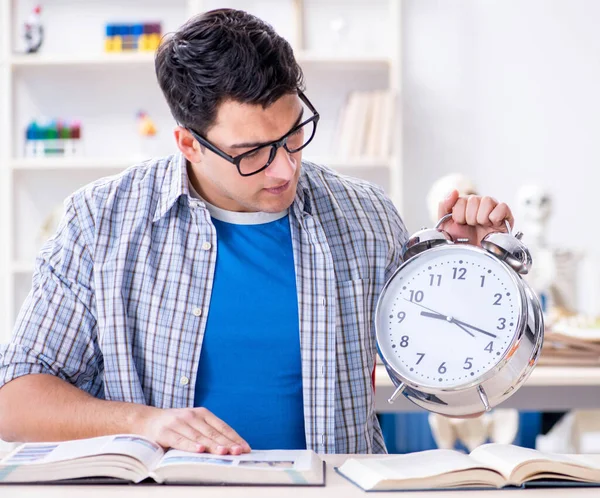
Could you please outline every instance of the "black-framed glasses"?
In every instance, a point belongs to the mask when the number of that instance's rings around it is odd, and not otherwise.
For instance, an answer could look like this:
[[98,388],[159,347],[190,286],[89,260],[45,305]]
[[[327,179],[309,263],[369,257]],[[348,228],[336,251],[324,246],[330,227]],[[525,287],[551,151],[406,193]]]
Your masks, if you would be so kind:
[[300,99],[314,115],[295,126],[287,133],[279,139],[268,143],[263,144],[248,151],[236,156],[232,156],[226,153],[190,128],[187,129],[200,144],[219,156],[236,166],[240,175],[245,177],[256,174],[264,170],[271,164],[275,157],[279,148],[282,147],[289,153],[294,153],[298,152],[308,145],[315,135],[316,129],[320,116],[314,107],[302,92],[298,93]]

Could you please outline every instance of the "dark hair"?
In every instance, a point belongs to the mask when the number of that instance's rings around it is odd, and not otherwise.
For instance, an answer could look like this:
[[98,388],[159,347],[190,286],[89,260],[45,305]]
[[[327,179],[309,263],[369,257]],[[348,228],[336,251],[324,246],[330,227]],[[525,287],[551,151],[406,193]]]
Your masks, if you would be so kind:
[[204,135],[214,122],[219,104],[228,98],[241,103],[260,105],[266,108],[284,95],[303,90],[304,83],[302,71],[295,59],[290,44],[275,32],[271,25],[246,12],[232,9],[217,9],[193,17],[178,30],[164,39],[157,52],[155,66],[157,78],[175,120],[181,125]]

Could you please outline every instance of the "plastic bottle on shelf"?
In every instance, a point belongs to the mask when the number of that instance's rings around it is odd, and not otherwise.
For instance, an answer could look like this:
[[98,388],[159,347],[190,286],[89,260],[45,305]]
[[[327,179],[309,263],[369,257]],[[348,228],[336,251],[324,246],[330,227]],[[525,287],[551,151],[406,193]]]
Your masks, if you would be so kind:
[[149,41],[148,47],[150,51],[156,51],[160,45],[162,29],[160,21],[155,23],[149,23],[150,28]]
[[115,40],[114,40],[116,32],[114,24],[106,24],[105,29],[105,52],[115,52]]
[[125,24],[121,26],[122,43],[122,47],[123,51],[131,51],[135,49],[137,44],[135,39],[134,32],[134,26],[132,25]]
[[131,30],[133,38],[133,43],[132,50],[140,50],[141,48],[142,39],[144,32],[144,25],[141,23],[137,23],[132,25]]
[[25,157],[33,157],[37,156],[37,142],[39,131],[38,125],[35,120],[30,122],[26,129],[25,138],[25,149],[24,153]]
[[57,120],[50,120],[45,130],[44,136],[45,140],[44,147],[44,155],[50,156],[63,155],[64,151],[59,141],[58,126]]
[[59,143],[64,155],[67,156],[72,155],[72,152],[69,141],[70,135],[70,131],[68,123],[62,120],[58,120],[57,124],[58,136]]
[[114,24],[106,24],[106,31],[105,50],[108,52],[121,52],[123,49],[123,39],[121,34],[122,32],[121,26],[113,23]]
[[77,120],[71,121],[70,132],[69,155],[81,155],[83,151],[83,147],[81,127],[81,122]]

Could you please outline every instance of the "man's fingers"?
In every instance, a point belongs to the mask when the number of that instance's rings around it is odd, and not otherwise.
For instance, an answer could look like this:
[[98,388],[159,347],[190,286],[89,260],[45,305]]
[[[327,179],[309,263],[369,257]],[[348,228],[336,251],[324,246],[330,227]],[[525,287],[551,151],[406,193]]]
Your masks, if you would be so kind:
[[185,429],[185,425],[181,425],[176,428],[168,431],[166,439],[171,448],[198,453],[203,452],[220,455],[224,455],[229,453],[229,448],[210,438],[200,434],[193,442],[187,435],[189,432]]
[[172,448],[184,451],[193,452],[197,453],[206,451],[206,446],[202,443],[194,439],[191,439],[177,430],[173,429],[166,429],[162,431],[162,436],[160,442],[161,446],[168,448]]
[[495,208],[498,203],[496,200],[491,197],[483,197],[480,202],[479,207],[476,218],[476,224],[481,226],[488,227],[492,226],[492,222],[490,219],[490,214]]
[[452,219],[455,223],[463,225],[466,224],[466,214],[467,198],[460,197],[456,202],[452,210]]
[[504,226],[504,220],[506,219],[512,227],[514,223],[514,219],[511,211],[509,207],[504,203],[499,203],[493,210],[490,214],[489,218],[492,223],[494,227],[498,227],[499,228]]
[[468,225],[473,226],[477,225],[477,217],[480,206],[481,198],[477,196],[472,195],[467,198],[465,214],[465,220]]
[[456,202],[459,197],[459,193],[457,190],[453,190],[446,198],[439,203],[438,210],[438,219],[441,219],[445,215],[451,213]]
[[240,445],[244,451],[248,452],[250,451],[250,447],[246,441],[240,436],[228,425],[223,421],[207,410],[204,416],[205,422],[215,430],[224,436],[235,444]]
[[215,445],[225,448],[227,452],[231,452],[233,454],[241,454],[245,449],[242,444],[226,436],[217,429],[209,424],[204,420],[198,420],[195,424],[196,428],[201,432],[203,438],[205,438]]

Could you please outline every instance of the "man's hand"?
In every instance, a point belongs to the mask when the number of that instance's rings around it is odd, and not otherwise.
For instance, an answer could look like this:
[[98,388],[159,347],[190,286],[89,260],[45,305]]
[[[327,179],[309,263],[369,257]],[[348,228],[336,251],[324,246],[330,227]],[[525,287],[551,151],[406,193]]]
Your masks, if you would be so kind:
[[250,452],[250,447],[235,431],[205,408],[163,409],[154,408],[144,417],[141,429],[142,435],[156,442],[165,448],[171,448],[193,452],[204,452],[223,455],[228,454],[237,455]]
[[458,191],[454,190],[439,204],[438,215],[440,219],[447,214],[452,213],[452,218],[447,221],[441,228],[452,236],[454,240],[458,238],[468,239],[469,243],[476,245],[480,245],[481,240],[489,233],[493,232],[506,231],[504,219],[513,227],[514,219],[510,209],[505,203],[498,203],[494,198],[471,195],[467,197],[459,197]]

